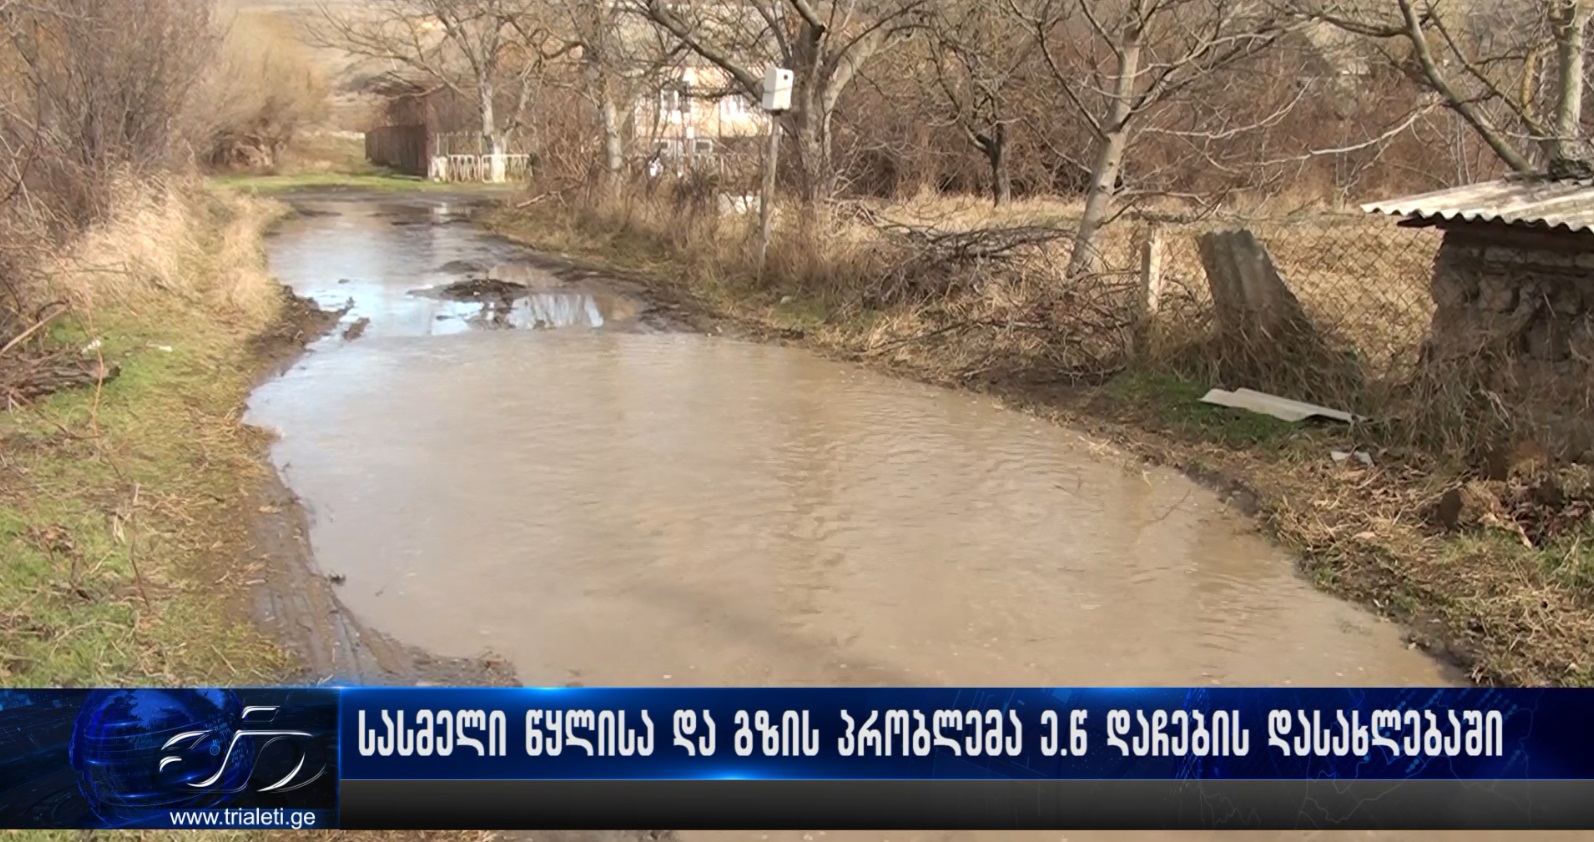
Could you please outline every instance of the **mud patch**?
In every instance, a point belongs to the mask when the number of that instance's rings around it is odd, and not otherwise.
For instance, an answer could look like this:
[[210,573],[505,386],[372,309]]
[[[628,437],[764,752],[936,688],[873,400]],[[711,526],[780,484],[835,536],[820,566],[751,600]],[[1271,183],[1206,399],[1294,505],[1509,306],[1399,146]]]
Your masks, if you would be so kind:
[[286,285],[280,288],[281,303],[278,317],[270,327],[251,341],[249,352],[265,364],[261,381],[287,370],[306,346],[332,329],[344,313],[337,310],[327,310],[320,307],[313,300],[295,295]]
[[448,284],[444,286],[416,291],[412,294],[458,301],[510,301],[529,294],[531,289],[522,284],[486,278],[473,278]]

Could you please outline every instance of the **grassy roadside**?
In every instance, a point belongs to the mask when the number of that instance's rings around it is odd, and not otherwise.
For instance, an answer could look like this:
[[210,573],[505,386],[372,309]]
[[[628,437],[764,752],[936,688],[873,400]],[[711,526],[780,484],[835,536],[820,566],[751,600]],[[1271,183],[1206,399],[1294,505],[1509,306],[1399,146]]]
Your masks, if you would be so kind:
[[[982,345],[943,334],[947,313],[928,313],[924,306],[873,304],[847,292],[857,274],[848,258],[864,249],[839,247],[831,266],[819,246],[772,242],[770,272],[764,283],[755,282],[736,246],[716,250],[712,235],[691,241],[636,215],[620,220],[593,211],[501,208],[486,221],[500,233],[539,249],[558,252],[648,285],[662,298],[698,308],[763,337],[786,340],[922,381],[980,391],[1016,408],[1091,432],[1150,462],[1178,468],[1236,502],[1301,559],[1301,568],[1319,587],[1404,623],[1412,641],[1488,685],[1594,685],[1594,526],[1586,525],[1530,547],[1509,531],[1482,526],[1452,534],[1433,529],[1428,518],[1433,501],[1459,481],[1453,467],[1417,452],[1392,452],[1360,430],[1305,428],[1199,403],[1207,387],[1163,371],[1129,370],[1088,386],[1035,377],[1037,356],[1052,350],[1000,337]],[[949,305],[998,325],[1014,315],[984,301]],[[1374,466],[1335,462],[1335,452],[1371,451]]]
[[271,173],[220,173],[209,177],[209,183],[217,188],[249,194],[267,195],[291,191],[320,190],[390,192],[504,193],[515,190],[514,186],[436,181],[401,173],[364,161],[362,151],[353,151],[342,144],[329,148],[307,152],[312,161]]
[[324,134],[304,136],[289,153],[282,167],[272,172],[225,172],[211,175],[207,181],[215,187],[248,194],[270,195],[290,191],[328,190],[333,191],[397,192],[502,193],[516,189],[509,185],[499,185],[432,181],[421,177],[400,173],[366,160],[363,144],[357,139],[328,136]]
[[52,324],[47,347],[102,361],[120,374],[96,387],[69,389],[0,416],[0,600],[0,684],[23,686],[162,685],[215,682],[238,685],[271,681],[288,667],[282,653],[255,628],[241,600],[252,571],[236,561],[247,556],[246,519],[239,517],[262,477],[264,434],[240,422],[245,398],[263,372],[265,340],[286,313],[281,287],[264,273],[259,235],[282,209],[272,203],[198,192],[191,184],[130,202],[125,213],[75,247],[51,274],[51,290],[74,303],[73,311]]
[[[250,520],[277,514],[261,508],[269,433],[243,424],[244,403],[258,381],[331,323],[328,315],[293,297],[265,271],[260,237],[287,208],[279,203],[188,185],[131,202],[125,213],[62,260],[51,291],[75,304],[73,313],[54,322],[45,347],[66,348],[120,372],[97,387],[63,391],[0,416],[0,687],[271,685],[291,678],[299,666],[254,623],[250,584],[257,577],[250,545]],[[292,832],[289,838],[382,842],[486,842],[496,835],[471,832],[335,832]],[[281,838],[282,831],[129,831],[110,834],[132,840]],[[85,838],[80,831],[14,831],[11,838],[41,842]]]
[[218,187],[245,192],[266,194],[317,188],[380,191],[444,191],[457,192],[462,188],[459,184],[433,181],[413,176],[383,172],[363,172],[311,171],[279,174],[233,174],[212,176],[211,182]]

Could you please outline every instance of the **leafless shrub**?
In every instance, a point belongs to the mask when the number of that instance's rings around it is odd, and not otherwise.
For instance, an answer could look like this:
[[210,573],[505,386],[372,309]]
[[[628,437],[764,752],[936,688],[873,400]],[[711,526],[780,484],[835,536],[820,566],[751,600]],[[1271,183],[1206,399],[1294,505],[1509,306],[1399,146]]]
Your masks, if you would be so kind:
[[[208,0],[63,0],[55,3],[0,3],[0,347],[46,335],[36,327],[63,303],[76,306],[94,299],[91,287],[116,287],[126,272],[84,270],[68,256],[89,254],[113,227],[130,236],[140,224],[187,231],[139,202],[171,199],[164,177],[190,168],[194,137],[185,118],[214,56],[215,33]],[[134,239],[141,242],[156,235],[150,231]]]
[[9,68],[3,118],[12,125],[0,130],[7,137],[36,136],[38,152],[23,183],[28,197],[54,218],[71,225],[86,223],[107,211],[106,199],[114,181],[123,171],[159,171],[177,163],[186,146],[178,118],[194,85],[205,71],[214,43],[210,3],[200,0],[64,0],[51,4],[10,4],[0,11],[0,35],[4,36]]
[[215,60],[192,96],[187,110],[198,154],[211,167],[268,170],[277,165],[282,155],[306,129],[326,114],[328,87],[285,20],[262,14],[244,14],[229,23]]

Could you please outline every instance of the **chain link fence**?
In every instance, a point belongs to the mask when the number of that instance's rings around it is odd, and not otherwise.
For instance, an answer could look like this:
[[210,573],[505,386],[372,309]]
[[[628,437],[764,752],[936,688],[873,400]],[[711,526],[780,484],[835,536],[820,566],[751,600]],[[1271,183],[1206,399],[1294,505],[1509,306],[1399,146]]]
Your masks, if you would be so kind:
[[[1365,412],[1375,410],[1397,394],[1416,372],[1435,312],[1429,283],[1441,235],[1433,230],[1400,227],[1390,220],[1361,216],[1327,215],[1298,219],[1135,226],[1133,260],[1139,271],[1149,334],[1142,356],[1218,382],[1280,392],[1288,396]],[[1203,237],[1234,228],[1249,231],[1265,251],[1277,276],[1299,307],[1311,337],[1267,335],[1225,336],[1201,247]],[[1309,355],[1283,344],[1312,346]]]
[[[930,205],[913,217],[904,208],[878,213],[852,207],[876,269],[856,273],[846,286],[868,312],[907,309],[931,317],[909,329],[905,343],[933,338],[946,353],[957,350],[960,377],[984,376],[999,365],[1031,377],[1091,382],[1131,364],[1171,370],[1190,380],[1230,388],[1245,387],[1370,415],[1390,416],[1419,370],[1435,316],[1431,279],[1442,236],[1432,229],[1401,227],[1392,219],[1361,214],[1321,213],[1284,218],[1119,220],[1101,229],[1093,245],[1095,266],[1082,274],[1070,265],[1076,218],[1019,213],[999,224],[987,213]],[[1288,332],[1235,328],[1253,313],[1234,314],[1234,300],[1217,301],[1203,241],[1241,241],[1295,316]]]

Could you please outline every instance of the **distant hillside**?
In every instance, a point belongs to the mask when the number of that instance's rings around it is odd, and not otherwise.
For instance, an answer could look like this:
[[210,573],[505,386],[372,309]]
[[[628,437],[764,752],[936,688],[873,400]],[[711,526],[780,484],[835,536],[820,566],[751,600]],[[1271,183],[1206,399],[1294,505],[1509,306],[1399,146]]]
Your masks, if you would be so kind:
[[[305,37],[305,27],[316,20],[320,4],[315,0],[217,0],[218,20],[225,23],[241,16],[256,16],[273,21],[281,31],[290,33],[306,46],[317,69],[327,81],[333,93],[327,128],[338,130],[362,130],[366,128],[376,103],[375,98],[364,93],[362,89],[367,80],[390,69],[386,64],[356,57],[341,50],[311,45]],[[326,0],[327,7],[340,11],[357,9],[362,5],[361,0]]]

